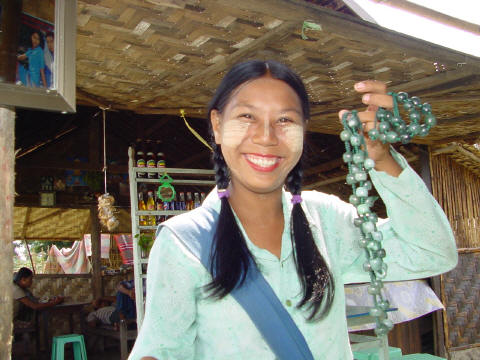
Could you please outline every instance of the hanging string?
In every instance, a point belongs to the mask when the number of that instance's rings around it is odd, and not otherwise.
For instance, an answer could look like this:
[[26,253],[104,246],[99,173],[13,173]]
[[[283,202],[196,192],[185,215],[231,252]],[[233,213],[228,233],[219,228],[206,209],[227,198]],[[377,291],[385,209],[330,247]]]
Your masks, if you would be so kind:
[[102,111],[103,119],[103,159],[104,165],[103,163],[104,181],[104,193],[108,195],[107,188],[107,170],[106,149],[106,111],[111,108],[110,107],[106,108],[99,107]]
[[185,111],[184,109],[180,109],[180,115],[181,117],[184,121],[187,127],[195,137],[207,147],[209,148],[212,153],[213,151],[213,150],[211,146],[208,143],[198,132],[193,129],[187,121],[186,117],[185,116]]

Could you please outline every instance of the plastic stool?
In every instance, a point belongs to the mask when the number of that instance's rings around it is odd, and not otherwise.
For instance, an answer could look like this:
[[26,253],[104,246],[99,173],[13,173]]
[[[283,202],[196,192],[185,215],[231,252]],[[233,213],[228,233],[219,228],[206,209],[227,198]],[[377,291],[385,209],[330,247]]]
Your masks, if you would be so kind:
[[408,355],[403,355],[405,356],[401,357],[401,360],[446,360],[443,358],[439,357],[429,354],[410,354]]
[[[361,350],[359,350],[353,351],[354,359],[359,360],[378,360],[379,358],[378,351],[379,351],[378,347],[374,347],[376,348],[372,348]],[[393,347],[389,347],[389,359],[392,360],[398,360],[403,359],[402,354],[402,352],[400,348]]]
[[87,356],[86,351],[84,339],[83,335],[75,334],[66,335],[53,337],[52,347],[52,351],[51,360],[64,360],[64,348],[65,344],[70,343],[73,345],[74,357],[75,360],[87,360]]

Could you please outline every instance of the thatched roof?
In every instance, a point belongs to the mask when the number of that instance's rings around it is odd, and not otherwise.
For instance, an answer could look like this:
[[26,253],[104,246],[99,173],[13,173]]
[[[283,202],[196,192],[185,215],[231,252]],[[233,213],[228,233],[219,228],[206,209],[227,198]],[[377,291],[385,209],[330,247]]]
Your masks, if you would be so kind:
[[[14,211],[13,225],[14,233],[14,240],[20,240],[33,241],[37,240],[56,241],[69,241],[82,240],[84,234],[90,233],[91,220],[89,208],[55,208],[37,207],[15,206]],[[114,231],[117,233],[131,233],[131,222],[129,209],[117,209],[118,211],[116,215],[120,223],[119,227]]]
[[[359,19],[321,6],[322,1],[311,3],[300,0],[127,0],[120,1],[98,0],[78,0],[77,71],[78,100],[82,103],[111,105],[115,108],[132,110],[138,113],[177,114],[180,108],[185,108],[190,116],[203,117],[206,104],[224,73],[232,64],[248,58],[277,59],[293,67],[302,77],[307,85],[312,103],[311,131],[337,135],[340,129],[335,113],[342,108],[352,109],[360,105],[359,96],[351,89],[355,81],[371,78],[388,81],[391,89],[411,92],[432,104],[440,121],[429,137],[416,141],[430,144],[477,138],[480,134],[479,110],[480,90],[480,59],[390,31]],[[301,37],[304,20],[319,25],[321,30],[305,30],[306,39]]]

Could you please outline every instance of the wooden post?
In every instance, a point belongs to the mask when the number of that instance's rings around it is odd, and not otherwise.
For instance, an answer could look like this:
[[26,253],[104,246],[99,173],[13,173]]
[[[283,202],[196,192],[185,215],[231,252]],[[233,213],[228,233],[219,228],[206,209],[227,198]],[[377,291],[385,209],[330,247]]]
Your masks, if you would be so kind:
[[[434,351],[436,355],[443,357],[445,356],[445,341],[443,321],[443,315],[442,311],[437,311],[432,314],[433,321],[434,343]],[[432,193],[431,171],[430,164],[430,152],[428,146],[421,146],[420,159],[420,176],[424,181],[429,191]],[[436,276],[431,278],[431,282],[432,288],[439,299],[442,299],[441,292],[441,276]]]
[[0,288],[2,292],[0,296],[0,331],[0,359],[10,359],[11,354],[13,305],[12,292],[13,270],[13,215],[14,193],[14,126],[15,112],[11,109],[0,106],[0,260]]
[[98,211],[96,206],[92,206],[90,210],[91,218],[91,233],[92,255],[91,257],[92,261],[92,290],[94,299],[101,297],[103,293],[102,286],[101,261],[100,262],[101,250],[101,239],[100,226],[98,218]]

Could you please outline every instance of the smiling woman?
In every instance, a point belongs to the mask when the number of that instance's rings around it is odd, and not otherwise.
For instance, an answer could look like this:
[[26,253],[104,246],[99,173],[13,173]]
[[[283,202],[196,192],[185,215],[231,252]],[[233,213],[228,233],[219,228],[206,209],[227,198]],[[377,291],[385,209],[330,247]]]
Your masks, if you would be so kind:
[[[313,191],[301,191],[303,146],[309,113],[308,97],[301,79],[288,67],[274,61],[248,61],[234,66],[221,82],[208,108],[208,113],[214,142],[212,146],[217,188],[209,194],[201,207],[161,223],[149,258],[145,318],[129,359],[335,359],[348,360],[353,358],[348,339],[343,284],[369,281],[368,274],[363,271],[363,249],[356,243],[361,234],[353,222],[357,215],[354,207],[333,196]],[[453,235],[446,218],[420,179],[402,157],[380,142],[366,139],[369,155],[375,162],[375,169],[370,170],[371,179],[387,207],[392,220],[382,220],[378,230],[382,235],[389,265],[388,280],[422,278],[450,270],[456,263],[457,256]],[[367,108],[358,113],[359,120],[365,124],[364,131],[372,129],[378,106],[392,107],[392,100],[382,82],[364,81],[354,86]]]

